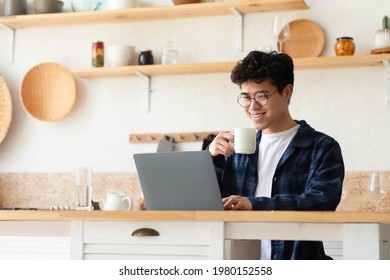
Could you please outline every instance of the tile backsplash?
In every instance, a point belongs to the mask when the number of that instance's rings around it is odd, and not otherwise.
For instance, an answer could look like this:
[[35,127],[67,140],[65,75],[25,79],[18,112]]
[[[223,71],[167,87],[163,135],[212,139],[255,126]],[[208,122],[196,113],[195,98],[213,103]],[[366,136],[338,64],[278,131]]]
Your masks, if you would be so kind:
[[[0,173],[0,207],[7,208],[36,208],[49,209],[52,207],[68,207],[73,205],[74,199],[74,173]],[[370,192],[370,172],[347,172],[344,182],[342,199],[336,211],[355,212],[373,212],[377,211],[384,212],[390,212],[390,171],[383,172],[379,172],[382,185],[388,187],[388,193],[382,197],[378,188]],[[107,191],[117,191],[127,194],[133,201],[133,210],[138,210],[141,196],[140,185],[137,173],[100,173],[94,172],[92,182],[92,200],[99,203],[102,209],[104,201]]]
[[[49,209],[52,207],[69,207],[73,205],[74,201],[74,191],[75,185],[74,173],[0,173],[0,207],[7,208],[38,208]],[[125,193],[132,199],[133,203],[132,209],[139,209],[139,202],[141,194],[139,181],[136,173],[98,173],[94,172],[92,176],[92,200],[99,203],[102,209],[108,191],[115,191]]]

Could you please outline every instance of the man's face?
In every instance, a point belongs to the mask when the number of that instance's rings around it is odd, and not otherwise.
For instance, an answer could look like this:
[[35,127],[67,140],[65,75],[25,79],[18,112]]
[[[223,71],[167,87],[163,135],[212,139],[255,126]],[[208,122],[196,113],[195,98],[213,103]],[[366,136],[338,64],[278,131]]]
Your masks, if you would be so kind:
[[[291,121],[291,118],[288,109],[289,100],[290,100],[292,92],[292,85],[287,85],[281,92],[277,91],[277,87],[268,80],[261,83],[251,82],[246,82],[241,85],[241,92],[242,98],[246,98],[248,103],[248,97],[251,101],[249,107],[244,107],[244,111],[252,122],[254,127],[258,130],[262,130],[266,133],[276,133],[284,130],[286,125]],[[256,98],[262,101],[257,102],[253,99]]]

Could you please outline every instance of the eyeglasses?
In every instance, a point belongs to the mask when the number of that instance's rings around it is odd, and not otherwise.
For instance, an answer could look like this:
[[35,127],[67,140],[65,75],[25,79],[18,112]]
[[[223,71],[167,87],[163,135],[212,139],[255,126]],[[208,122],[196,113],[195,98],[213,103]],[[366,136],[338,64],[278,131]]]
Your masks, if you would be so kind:
[[250,107],[252,100],[255,100],[257,104],[263,106],[267,105],[268,101],[278,90],[277,88],[272,94],[268,95],[268,96],[261,92],[257,92],[253,98],[245,94],[241,94],[237,97],[237,101],[239,105],[245,108]]

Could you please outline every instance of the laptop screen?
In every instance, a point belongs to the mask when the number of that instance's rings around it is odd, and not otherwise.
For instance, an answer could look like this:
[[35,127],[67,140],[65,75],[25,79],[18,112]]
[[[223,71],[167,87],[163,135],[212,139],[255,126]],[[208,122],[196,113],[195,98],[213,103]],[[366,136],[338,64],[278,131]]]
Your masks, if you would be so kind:
[[193,151],[189,152],[173,152],[153,153],[135,154],[134,159],[141,185],[147,207],[150,210],[223,210],[222,199],[211,156],[208,151]]

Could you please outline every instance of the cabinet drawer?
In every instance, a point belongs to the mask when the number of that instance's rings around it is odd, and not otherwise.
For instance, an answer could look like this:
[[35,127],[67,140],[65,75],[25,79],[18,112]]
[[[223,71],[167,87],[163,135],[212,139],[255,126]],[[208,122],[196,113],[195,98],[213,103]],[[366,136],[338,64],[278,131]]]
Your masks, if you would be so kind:
[[[188,244],[195,245],[209,245],[212,232],[210,222],[160,222],[147,221],[143,222],[113,221],[86,221],[84,224],[84,243],[111,244],[155,245],[184,245]],[[134,231],[145,228],[153,229],[158,232],[159,236],[132,236]]]
[[[223,222],[196,222],[166,221],[85,221],[73,224],[73,235],[75,236],[73,246],[73,258],[78,259],[135,259],[139,260],[144,259],[223,259]],[[132,236],[133,232],[145,228],[155,230],[159,234],[156,236]]]

